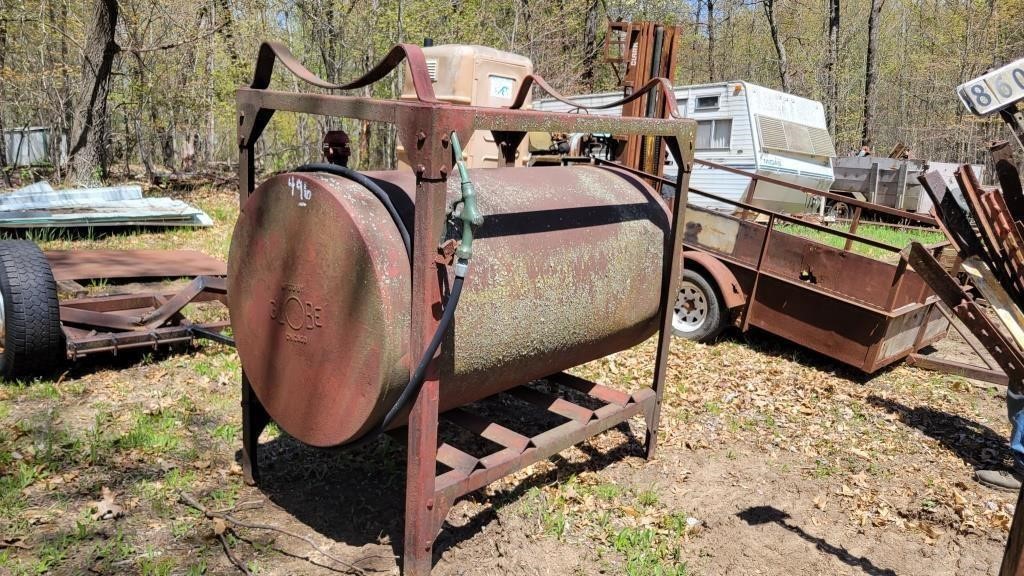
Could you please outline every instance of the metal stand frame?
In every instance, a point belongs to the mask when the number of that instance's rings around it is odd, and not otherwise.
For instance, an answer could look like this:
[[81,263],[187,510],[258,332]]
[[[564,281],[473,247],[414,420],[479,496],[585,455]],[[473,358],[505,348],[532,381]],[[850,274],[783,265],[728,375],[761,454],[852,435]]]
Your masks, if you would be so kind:
[[[538,76],[527,77],[511,109],[454,106],[435,99],[422,51],[415,45],[397,45],[380,64],[363,77],[347,85],[328,84],[308,71],[279,43],[262,44],[253,84],[237,92],[240,200],[244,203],[255,187],[254,146],[275,110],[279,110],[393,123],[416,174],[416,203],[412,265],[412,302],[409,358],[419,357],[438,324],[442,290],[438,277],[447,272],[438,261],[438,239],[442,237],[448,176],[453,172],[449,135],[454,131],[466,142],[474,130],[491,130],[502,154],[504,167],[513,165],[517,147],[528,131],[592,132],[662,136],[680,168],[670,234],[665,243],[663,279],[660,289],[661,325],[652,385],[627,394],[565,374],[552,375],[551,381],[583,393],[602,405],[594,410],[522,386],[506,393],[566,418],[567,422],[530,438],[461,409],[438,414],[442,369],[430,370],[409,415],[405,531],[404,574],[422,576],[431,572],[433,543],[454,500],[516,470],[543,459],[642,413],[646,421],[646,457],[655,457],[659,417],[671,337],[672,306],[682,268],[682,219],[692,166],[695,121],[679,119],[668,81],[656,78],[625,100],[631,101],[657,89],[665,98],[669,119],[599,117],[580,114],[558,114],[519,109],[533,83],[560,99]],[[364,98],[268,90],[274,62],[279,60],[294,76],[321,88],[346,90],[373,84],[395,69],[404,60],[409,63],[417,101],[388,101]],[[260,480],[257,462],[258,436],[271,419],[242,374],[243,442],[242,463],[245,480],[252,484]],[[438,423],[442,418],[502,446],[500,450],[479,459],[446,444],[438,445]],[[450,362],[452,355],[441,352],[433,362]],[[437,462],[449,470],[436,476]]]
[[219,332],[229,324],[223,321],[192,323],[183,315],[184,308],[191,303],[217,301],[226,304],[226,283],[223,277],[199,276],[176,292],[161,293],[153,292],[91,297],[67,300],[60,303],[60,319],[67,346],[67,357],[72,360],[96,353],[116,353],[122,350],[149,348],[192,342],[195,338],[206,338],[230,344],[231,340]]

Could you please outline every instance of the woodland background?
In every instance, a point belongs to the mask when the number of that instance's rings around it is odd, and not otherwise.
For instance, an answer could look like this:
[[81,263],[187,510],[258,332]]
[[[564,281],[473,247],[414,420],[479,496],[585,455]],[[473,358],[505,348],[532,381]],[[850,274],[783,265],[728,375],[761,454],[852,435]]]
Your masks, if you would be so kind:
[[[315,72],[334,83],[355,77],[370,67],[396,42],[474,43],[525,54],[554,87],[567,95],[617,89],[616,73],[602,58],[607,19],[654,20],[683,26],[676,84],[745,80],[823,101],[837,149],[842,154],[867,142],[883,155],[896,142],[905,142],[917,157],[946,161],[984,161],[984,140],[1008,136],[1000,121],[979,119],[967,114],[953,92],[956,85],[993,67],[1024,56],[1024,0],[208,0],[200,2],[140,0],[0,0],[0,129],[41,125],[67,137],[69,157],[60,158],[54,145],[53,176],[78,182],[129,176],[155,178],[168,173],[229,166],[236,161],[234,89],[249,82],[260,40],[281,39]],[[319,140],[328,119],[277,114],[257,153],[262,169],[281,169],[319,156]],[[392,161],[393,135],[387,126],[342,124],[353,138],[353,163],[360,167],[382,167]],[[392,98],[399,89],[398,79],[376,85],[374,95]],[[5,177],[13,170],[0,165]]]

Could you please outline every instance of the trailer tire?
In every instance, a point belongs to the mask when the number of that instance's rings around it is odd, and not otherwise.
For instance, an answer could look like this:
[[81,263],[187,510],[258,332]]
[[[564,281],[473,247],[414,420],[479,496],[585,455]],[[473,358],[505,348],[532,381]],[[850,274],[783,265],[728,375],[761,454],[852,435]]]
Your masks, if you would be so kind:
[[709,342],[714,340],[725,327],[725,311],[723,301],[714,285],[705,276],[694,270],[684,269],[674,306],[672,329],[675,336],[698,342]]
[[54,371],[63,360],[64,337],[61,325],[56,284],[48,261],[43,253],[34,242],[22,240],[0,240],[0,347],[0,378],[7,380],[43,375]]

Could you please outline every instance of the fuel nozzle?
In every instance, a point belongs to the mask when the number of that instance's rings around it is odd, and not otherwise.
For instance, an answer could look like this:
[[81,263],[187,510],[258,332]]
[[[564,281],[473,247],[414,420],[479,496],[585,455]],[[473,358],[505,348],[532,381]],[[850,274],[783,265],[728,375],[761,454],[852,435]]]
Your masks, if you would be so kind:
[[473,228],[483,223],[483,217],[478,208],[476,201],[476,192],[462,157],[462,150],[457,134],[454,130],[451,134],[451,140],[456,167],[458,168],[461,180],[461,199],[455,204],[462,204],[458,217],[463,223],[462,240],[456,252],[457,259],[467,265],[472,256]]

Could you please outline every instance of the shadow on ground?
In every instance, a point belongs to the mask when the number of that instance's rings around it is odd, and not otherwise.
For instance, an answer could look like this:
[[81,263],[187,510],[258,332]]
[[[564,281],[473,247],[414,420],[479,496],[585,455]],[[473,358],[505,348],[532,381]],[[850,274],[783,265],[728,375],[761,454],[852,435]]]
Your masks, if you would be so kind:
[[[400,566],[404,540],[405,428],[363,447],[335,451],[312,448],[284,434],[260,445],[259,463],[262,476],[259,488],[268,498],[300,522],[328,538],[358,548],[369,545],[391,545]],[[498,517],[499,510],[520,500],[529,490],[589,471],[595,471],[628,456],[644,456],[643,437],[634,434],[625,422],[616,428],[627,436],[625,440],[602,452],[589,444],[577,446],[587,457],[579,461],[569,461],[557,454],[549,460],[556,465],[549,471],[536,473],[502,491],[489,495],[480,490],[462,497],[479,505],[480,510],[460,523],[450,513],[434,546],[434,563],[447,550],[472,538]],[[523,434],[532,435],[551,426],[550,414],[516,410],[519,400],[503,395],[472,405],[472,410]],[[440,439],[478,457],[497,450],[498,446],[442,423]],[[366,558],[367,568],[381,561]]]
[[824,539],[807,533],[799,526],[789,522],[790,514],[771,506],[758,506],[745,509],[736,515],[750,526],[770,524],[775,524],[814,545],[819,551],[833,556],[844,563],[855,568],[860,568],[863,572],[872,576],[897,576],[893,570],[878,567],[868,558],[853,555],[847,549],[830,543]]
[[719,339],[744,345],[764,355],[796,362],[810,368],[859,384],[863,384],[883,375],[899,366],[900,362],[889,365],[869,374],[788,340],[756,328],[752,328],[744,334],[735,329],[729,329]]
[[910,407],[890,399],[872,395],[867,398],[869,403],[899,417],[903,423],[919,430],[926,435],[939,441],[944,447],[958,456],[967,464],[975,468],[987,468],[1003,466],[1013,460],[1008,446],[1007,439],[990,428],[967,418],[937,410],[927,406]]

